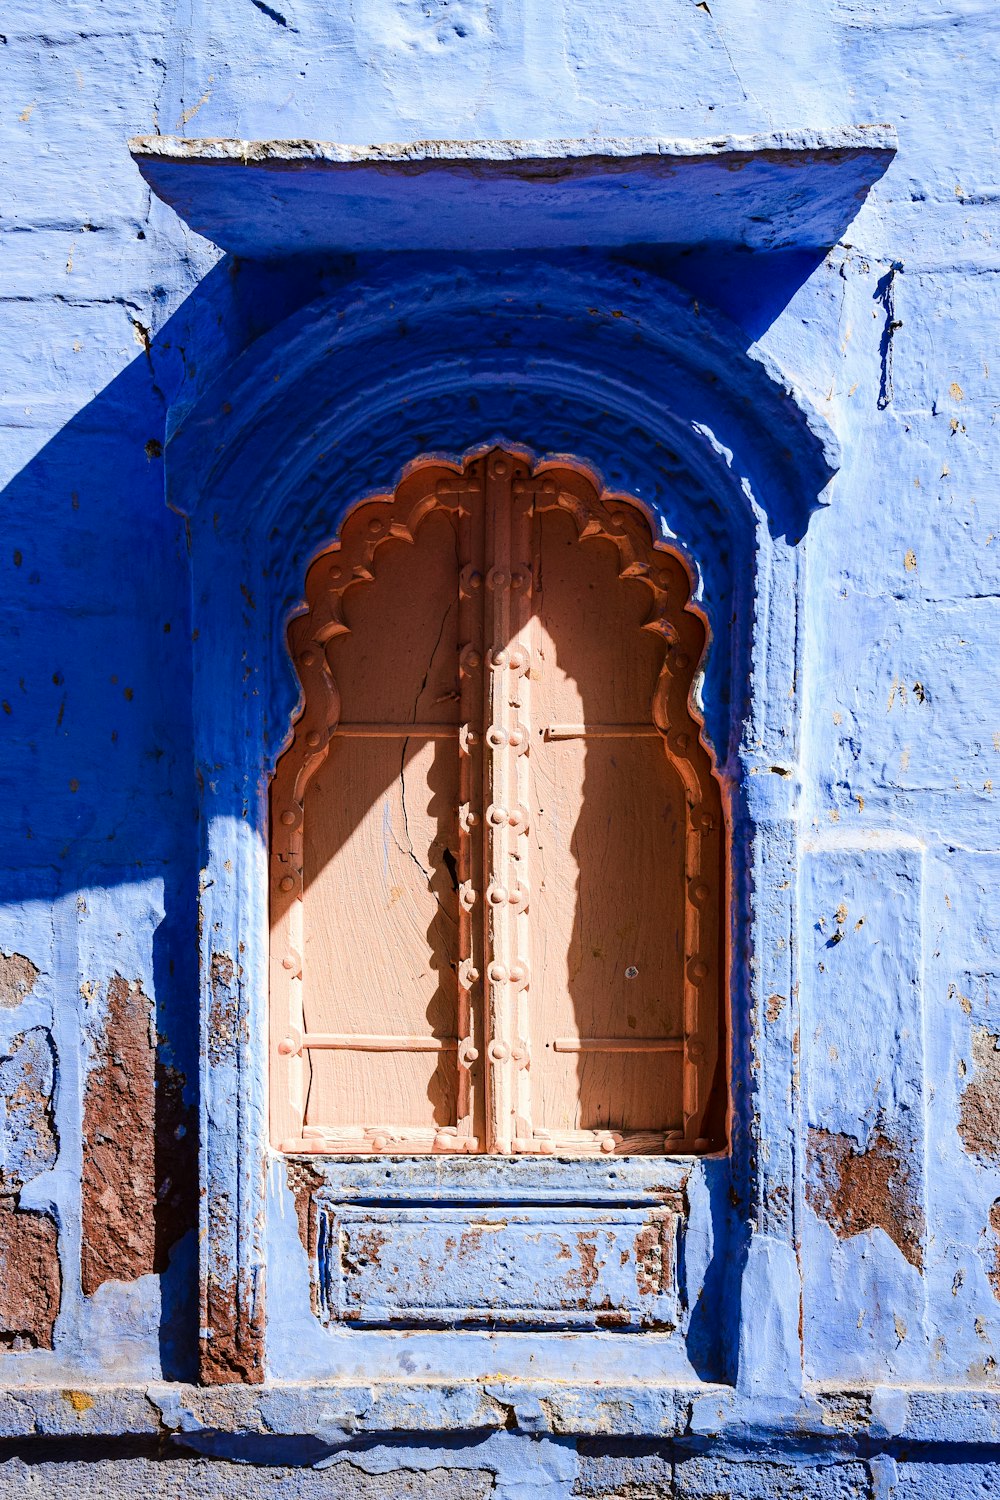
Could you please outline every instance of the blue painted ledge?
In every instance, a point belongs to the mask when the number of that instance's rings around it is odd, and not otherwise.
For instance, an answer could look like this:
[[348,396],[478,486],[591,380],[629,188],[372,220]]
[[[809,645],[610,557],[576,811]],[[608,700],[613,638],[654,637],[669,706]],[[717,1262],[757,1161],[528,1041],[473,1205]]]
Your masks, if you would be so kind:
[[897,135],[888,125],[862,125],[829,130],[698,139],[632,138],[530,141],[426,142],[358,147],[311,141],[206,140],[161,136],[135,138],[129,148],[147,184],[196,231],[236,255],[262,260],[330,252],[523,250],[635,244],[739,246],[751,250],[823,249],[835,243],[893,157]]
[[738,1453],[748,1445],[818,1449],[831,1458],[903,1445],[908,1449],[947,1444],[956,1457],[959,1449],[1000,1448],[1000,1390],[900,1387],[814,1389],[800,1398],[750,1400],[723,1386],[529,1384],[501,1380],[481,1382],[281,1383],[252,1387],[234,1385],[207,1389],[182,1384],[98,1385],[81,1390],[21,1386],[0,1390],[0,1439],[81,1436],[201,1435],[206,1441],[229,1437],[236,1446],[244,1433],[313,1438],[332,1447],[369,1435],[410,1432],[460,1433],[510,1430],[561,1437],[653,1438],[694,1450]]

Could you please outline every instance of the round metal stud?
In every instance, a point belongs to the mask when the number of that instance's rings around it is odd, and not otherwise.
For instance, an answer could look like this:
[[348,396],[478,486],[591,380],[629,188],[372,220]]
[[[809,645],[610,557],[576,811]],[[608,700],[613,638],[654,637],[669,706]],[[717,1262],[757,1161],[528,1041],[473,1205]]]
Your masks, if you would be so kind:
[[381,534],[385,529],[385,522],[378,519],[373,519],[368,524],[368,530],[371,535],[376,536]]
[[385,1150],[388,1144],[387,1137],[381,1134],[378,1134],[372,1137],[371,1144],[371,1148],[373,1152],[381,1152]]
[[294,811],[287,809],[281,813],[280,818],[281,823],[286,827],[293,827],[296,821],[296,815]]
[[698,979],[704,979],[708,973],[708,966],[703,960],[697,960],[692,965],[691,971],[693,976]]
[[489,980],[493,983],[505,983],[509,977],[507,967],[501,963],[495,962],[491,962],[487,971]]
[[487,1050],[489,1058],[496,1063],[502,1063],[507,1061],[510,1056],[510,1049],[506,1043],[502,1041],[495,1040],[490,1042]]
[[613,1137],[606,1136],[601,1139],[600,1146],[601,1151],[606,1154],[610,1154],[614,1152],[616,1143]]
[[710,892],[709,887],[705,882],[701,881],[695,883],[692,889],[692,893],[695,898],[700,901],[704,901],[708,896]]
[[299,660],[302,666],[309,668],[315,663],[315,653],[309,649],[301,653]]
[[500,827],[509,821],[510,815],[505,807],[495,804],[491,804],[487,811],[487,820],[490,825],[495,828]]
[[487,743],[494,749],[502,748],[508,745],[511,738],[505,729],[495,726],[491,726],[488,730],[486,735]]
[[318,747],[321,742],[321,736],[319,732],[315,731],[310,731],[306,737],[306,742],[309,747],[314,748]]
[[279,883],[280,890],[287,893],[293,890],[295,886],[295,881],[293,877],[287,875],[282,877]]
[[496,907],[506,904],[509,898],[506,888],[502,886],[491,884],[488,889],[487,894],[487,899],[490,905]]

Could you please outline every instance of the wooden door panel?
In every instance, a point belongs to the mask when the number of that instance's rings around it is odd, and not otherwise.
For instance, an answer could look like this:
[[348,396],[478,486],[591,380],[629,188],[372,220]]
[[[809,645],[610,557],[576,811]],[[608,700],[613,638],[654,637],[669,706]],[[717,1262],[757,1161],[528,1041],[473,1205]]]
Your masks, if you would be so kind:
[[457,543],[453,520],[443,513],[433,513],[423,519],[411,542],[391,539],[379,547],[373,580],[348,587],[343,598],[343,618],[348,632],[336,635],[327,646],[327,659],[340,696],[340,724],[356,722],[397,725],[409,722],[458,723],[458,566]]
[[588,1154],[704,1149],[720,1131],[724,1098],[718,1087],[725,947],[721,917],[725,869],[721,797],[691,709],[692,681],[705,644],[704,624],[690,611],[690,580],[680,560],[658,545],[637,505],[602,495],[577,469],[532,469],[519,455],[497,449],[464,467],[416,467],[394,493],[353,510],[336,545],[309,569],[309,613],[292,621],[288,637],[304,686],[305,707],[272,788],[272,978],[274,1049],[273,1108],[284,1149],[352,1152],[471,1151]]
[[536,734],[549,724],[583,722],[652,725],[652,703],[664,657],[664,639],[642,631],[650,606],[649,589],[641,581],[619,577],[621,564],[616,546],[600,537],[581,539],[570,514],[547,510],[535,518],[536,580],[535,603],[537,660],[532,664],[533,706]]
[[[679,1124],[677,1078],[684,1025],[683,952],[684,854],[683,787],[670,767],[659,739],[541,741],[532,753],[534,802],[536,954],[531,1011],[534,1120],[537,1127],[562,1129],[569,1113],[578,1116],[578,1128],[644,1129]],[[580,1040],[636,1047],[618,1052],[603,1073],[586,1047],[570,1058],[570,1044]],[[676,1067],[662,1050],[649,1062],[642,1047],[667,1038],[676,1042]],[[614,1097],[600,1092],[604,1077]]]
[[457,779],[457,739],[346,739],[335,741],[326,763],[310,782],[305,795],[305,927],[303,1005],[306,1029],[319,1034],[441,1038],[451,1043],[444,1068],[434,1053],[312,1050],[307,1123],[453,1124],[455,1119],[455,968],[458,907],[449,867],[458,843],[454,790]]
[[567,1138],[574,1132],[618,1132],[628,1141],[628,1154],[662,1153],[666,1133],[683,1133],[683,1055],[680,1046],[673,1053],[659,1050],[646,1054],[607,1051],[581,1052],[555,1051],[551,1040],[542,1048],[533,1048],[532,1084],[536,1129],[549,1131],[563,1146],[573,1143]]
[[[663,639],[641,630],[649,612],[649,588],[620,576],[618,548],[601,538],[581,540],[570,515],[547,512],[536,518],[537,574],[535,653],[532,669],[534,735],[531,756],[536,953],[531,1001],[533,1124],[537,1130],[662,1130],[682,1125],[679,1088],[683,1026],[685,808],[683,783],[671,768],[653,723],[653,703],[666,651]],[[678,1043],[676,1052],[641,1050],[667,1037]]]

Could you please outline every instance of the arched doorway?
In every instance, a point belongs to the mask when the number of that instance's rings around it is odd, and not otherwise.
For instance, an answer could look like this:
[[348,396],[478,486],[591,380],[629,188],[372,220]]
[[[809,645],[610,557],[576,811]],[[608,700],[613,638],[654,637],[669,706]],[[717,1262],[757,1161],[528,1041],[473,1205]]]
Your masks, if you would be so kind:
[[683,561],[655,537],[638,502],[603,496],[584,471],[550,464],[537,470],[517,451],[497,448],[464,465],[419,464],[390,495],[358,506],[308,573],[307,612],[292,621],[288,638],[305,697],[292,742],[278,762],[271,793],[272,1139],[285,1150],[338,1154],[495,1152],[568,1156],[705,1151],[724,1144],[725,828],[721,795],[693,708],[692,688],[707,638]]

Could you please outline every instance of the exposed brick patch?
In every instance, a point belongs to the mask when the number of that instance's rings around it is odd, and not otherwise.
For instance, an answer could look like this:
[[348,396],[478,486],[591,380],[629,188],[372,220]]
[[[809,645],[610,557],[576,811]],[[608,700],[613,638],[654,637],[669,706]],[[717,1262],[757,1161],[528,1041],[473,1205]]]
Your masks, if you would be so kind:
[[116,974],[109,983],[106,1022],[95,1063],[87,1078],[84,1117],[82,1288],[90,1296],[107,1280],[129,1281],[165,1268],[170,1247],[195,1222],[197,1185],[195,1112],[183,1103],[183,1076],[158,1060],[151,1026],[152,1004],[141,988]]
[[62,1298],[57,1226],[49,1214],[21,1208],[18,1195],[23,1186],[54,1166],[59,1151],[53,1112],[53,1094],[56,1072],[56,1055],[49,1030],[41,1027],[30,1029],[14,1038],[9,1053],[0,1058],[0,1097],[3,1109],[2,1147],[0,1151],[0,1348],[16,1351],[37,1348],[52,1348],[54,1326]]
[[289,1160],[286,1165],[288,1185],[293,1194],[300,1239],[311,1264],[315,1260],[317,1252],[318,1226],[318,1215],[314,1198],[315,1193],[325,1180],[310,1164],[301,1161]]
[[206,1325],[211,1333],[201,1343],[200,1378],[205,1384],[262,1383],[264,1378],[263,1359],[264,1325],[262,1299],[258,1299],[248,1277],[238,1283],[235,1277],[227,1275],[223,1281],[210,1276],[206,1287],[205,1308]]
[[0,1008],[13,1009],[31,994],[40,972],[36,965],[29,958],[17,953],[5,954],[0,953]]
[[[205,1384],[260,1383],[264,1378],[264,1321],[259,1268],[253,1268],[251,1247],[244,1242],[237,1204],[229,1193],[226,1171],[214,1171],[210,1162],[207,1189],[208,1232],[212,1258],[202,1291],[203,1325],[207,1331],[201,1342],[200,1376]],[[208,1061],[214,1067],[238,1067],[241,969],[227,953],[214,952],[210,964],[210,999],[207,1042]]]
[[209,1060],[215,1064],[232,1059],[237,1037],[238,999],[234,986],[236,975],[236,966],[228,954],[216,952],[211,957],[211,1000],[208,1029],[208,1048]]
[[864,1151],[852,1137],[812,1128],[809,1133],[810,1179],[806,1186],[807,1201],[816,1213],[827,1221],[841,1239],[879,1227],[893,1240],[907,1260],[920,1271],[923,1267],[924,1213],[916,1193],[910,1161],[899,1144],[880,1131],[873,1132]]
[[20,1208],[14,1196],[2,1196],[0,1200],[0,1347],[15,1351],[53,1347],[53,1331],[61,1300],[61,1274],[59,1261],[57,1228],[51,1216]]
[[958,1129],[965,1151],[991,1163],[1000,1163],[1000,1049],[1000,1037],[983,1027],[975,1027],[972,1033],[973,1075],[961,1097]]

